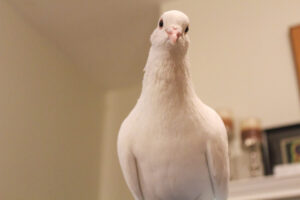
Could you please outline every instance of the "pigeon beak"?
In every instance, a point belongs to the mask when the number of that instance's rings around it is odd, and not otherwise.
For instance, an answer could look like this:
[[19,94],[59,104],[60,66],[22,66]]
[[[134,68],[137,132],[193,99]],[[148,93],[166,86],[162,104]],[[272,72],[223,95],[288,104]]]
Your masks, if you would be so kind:
[[173,44],[175,44],[180,36],[182,36],[182,32],[177,29],[179,28],[175,27],[171,27],[171,28],[166,29],[166,33],[168,34],[168,38],[170,39]]

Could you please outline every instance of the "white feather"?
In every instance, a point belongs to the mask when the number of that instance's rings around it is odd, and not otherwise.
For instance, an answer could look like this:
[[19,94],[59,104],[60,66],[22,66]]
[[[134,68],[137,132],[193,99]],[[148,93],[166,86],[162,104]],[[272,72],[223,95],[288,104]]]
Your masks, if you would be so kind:
[[229,174],[227,140],[226,131],[223,123],[219,116],[214,111],[199,100],[193,88],[190,78],[187,55],[186,57],[189,41],[188,34],[183,34],[175,44],[169,41],[168,36],[164,30],[175,25],[180,27],[182,32],[190,23],[187,16],[179,11],[169,11],[163,14],[161,18],[164,22],[164,28],[156,28],[151,37],[152,44],[145,69],[142,92],[137,104],[121,125],[118,141],[118,151],[121,167],[126,181],[136,200],[208,200],[212,199],[223,200],[227,199],[227,188]]

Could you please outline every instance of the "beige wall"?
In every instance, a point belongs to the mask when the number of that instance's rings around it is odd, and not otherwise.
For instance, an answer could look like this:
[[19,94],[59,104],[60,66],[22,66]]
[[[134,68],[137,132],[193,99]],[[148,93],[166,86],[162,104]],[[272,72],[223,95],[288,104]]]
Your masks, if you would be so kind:
[[56,48],[53,44],[48,41],[27,24],[4,2],[0,0],[0,124],[0,199],[11,200],[21,199],[26,200],[83,200],[97,199],[98,194],[99,158],[99,136],[101,112],[100,91],[96,90]]
[[190,30],[191,44],[190,55],[192,66],[192,77],[198,94],[204,102],[215,108],[224,107],[231,109],[238,121],[249,116],[256,116],[262,119],[264,127],[276,126],[300,121],[300,111],[296,77],[288,34],[289,26],[300,23],[300,0],[266,0],[262,1],[254,0],[188,0],[184,1],[172,1],[162,4],[162,11],[173,9],[183,10],[190,17],[191,23]]

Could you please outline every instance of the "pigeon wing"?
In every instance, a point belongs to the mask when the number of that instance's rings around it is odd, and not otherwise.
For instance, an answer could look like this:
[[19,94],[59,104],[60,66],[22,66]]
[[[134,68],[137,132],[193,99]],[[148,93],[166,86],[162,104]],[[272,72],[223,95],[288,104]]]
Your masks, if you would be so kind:
[[118,146],[118,151],[120,163],[125,180],[130,190],[134,196],[135,200],[144,200],[142,192],[139,178],[137,161],[135,157],[128,146],[125,141],[120,141],[119,139]]
[[219,137],[214,139],[217,141],[209,141],[207,142],[206,151],[206,161],[208,168],[209,175],[213,193],[216,200],[227,200],[228,190],[229,166],[228,159],[227,138],[223,138]]

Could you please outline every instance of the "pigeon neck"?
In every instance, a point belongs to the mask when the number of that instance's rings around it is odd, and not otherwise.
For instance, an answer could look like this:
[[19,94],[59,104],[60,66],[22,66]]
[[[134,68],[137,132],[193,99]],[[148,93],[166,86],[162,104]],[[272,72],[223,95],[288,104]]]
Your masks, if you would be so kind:
[[190,95],[195,95],[192,87],[186,54],[181,52],[159,51],[156,49],[151,48],[149,54],[148,60],[145,69],[141,98],[147,98],[158,101],[158,103],[162,103],[164,101],[171,101],[175,103],[180,103],[185,102],[185,100],[189,99]]

